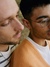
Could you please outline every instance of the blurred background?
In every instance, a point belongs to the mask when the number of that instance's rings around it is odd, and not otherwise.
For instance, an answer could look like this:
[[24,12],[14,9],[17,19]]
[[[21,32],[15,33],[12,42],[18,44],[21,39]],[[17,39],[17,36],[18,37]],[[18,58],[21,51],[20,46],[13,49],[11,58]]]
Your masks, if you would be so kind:
[[[27,37],[29,35],[29,31],[24,25],[24,31],[23,29],[22,34],[20,42],[21,43],[23,39]],[[23,23],[21,19],[23,18],[21,11],[19,9],[19,19],[23,25]],[[16,0],[16,2],[18,3],[18,7],[20,5],[20,1],[22,0]]]
[[19,6],[21,0],[16,0]]

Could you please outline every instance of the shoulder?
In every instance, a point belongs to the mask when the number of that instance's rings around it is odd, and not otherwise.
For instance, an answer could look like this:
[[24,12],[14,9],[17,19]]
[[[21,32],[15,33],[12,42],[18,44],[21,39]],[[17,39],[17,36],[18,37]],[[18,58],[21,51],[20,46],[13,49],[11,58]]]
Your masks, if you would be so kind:
[[[13,67],[21,67],[19,66],[25,67],[23,66],[27,67],[29,67],[24,65],[28,65],[25,63],[28,62],[29,49],[27,46],[26,42],[24,40],[14,51],[12,55],[12,59]],[[24,42],[25,42],[25,43],[24,44]]]

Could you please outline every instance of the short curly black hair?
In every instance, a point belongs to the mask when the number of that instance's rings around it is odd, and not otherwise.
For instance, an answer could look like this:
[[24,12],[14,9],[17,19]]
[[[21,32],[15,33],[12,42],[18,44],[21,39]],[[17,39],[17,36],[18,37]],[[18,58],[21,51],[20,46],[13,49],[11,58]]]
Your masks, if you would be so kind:
[[20,5],[20,9],[24,17],[24,18],[29,19],[27,17],[29,16],[32,11],[32,9],[35,9],[37,7],[50,4],[50,0],[21,0]]

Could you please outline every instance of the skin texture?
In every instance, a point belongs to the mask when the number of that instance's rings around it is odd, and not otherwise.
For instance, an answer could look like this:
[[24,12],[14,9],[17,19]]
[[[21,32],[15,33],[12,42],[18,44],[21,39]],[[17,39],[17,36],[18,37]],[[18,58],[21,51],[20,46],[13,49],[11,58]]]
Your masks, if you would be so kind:
[[[2,51],[6,50],[9,44],[7,43],[16,44],[20,41],[19,40],[21,35],[21,31],[25,28],[24,27],[20,22],[18,18],[18,13],[19,9],[18,5],[17,5],[15,0],[0,0],[0,50]],[[3,6],[4,6],[4,7],[3,8]]]

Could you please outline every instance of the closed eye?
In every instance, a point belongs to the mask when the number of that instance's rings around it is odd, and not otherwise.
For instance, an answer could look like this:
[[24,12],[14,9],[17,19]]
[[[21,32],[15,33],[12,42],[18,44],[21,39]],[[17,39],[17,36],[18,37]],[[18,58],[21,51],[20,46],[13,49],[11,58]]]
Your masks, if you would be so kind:
[[5,22],[4,20],[0,26],[3,27],[4,27],[10,24],[10,20],[5,20]]

